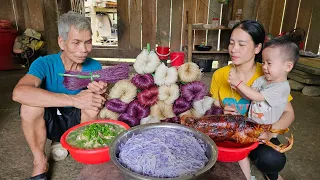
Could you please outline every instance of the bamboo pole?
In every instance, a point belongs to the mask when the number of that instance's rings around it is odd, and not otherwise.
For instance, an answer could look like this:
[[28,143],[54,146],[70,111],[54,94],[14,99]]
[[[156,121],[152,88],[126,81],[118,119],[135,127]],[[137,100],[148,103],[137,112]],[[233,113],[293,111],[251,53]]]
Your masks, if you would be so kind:
[[188,24],[188,62],[192,62],[192,52],[193,48],[192,46],[193,42],[192,31],[192,24]]

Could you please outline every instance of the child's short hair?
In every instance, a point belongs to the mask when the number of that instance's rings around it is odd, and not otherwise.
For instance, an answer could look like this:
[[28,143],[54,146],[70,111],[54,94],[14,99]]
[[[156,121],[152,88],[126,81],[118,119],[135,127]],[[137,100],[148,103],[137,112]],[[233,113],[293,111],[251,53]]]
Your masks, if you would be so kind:
[[277,48],[281,48],[281,52],[286,56],[286,59],[285,60],[293,62],[294,67],[297,62],[299,58],[299,49],[297,45],[292,41],[290,36],[287,35],[279,37],[275,38],[274,38],[270,40],[264,44],[264,49],[268,47],[274,48],[279,47]]

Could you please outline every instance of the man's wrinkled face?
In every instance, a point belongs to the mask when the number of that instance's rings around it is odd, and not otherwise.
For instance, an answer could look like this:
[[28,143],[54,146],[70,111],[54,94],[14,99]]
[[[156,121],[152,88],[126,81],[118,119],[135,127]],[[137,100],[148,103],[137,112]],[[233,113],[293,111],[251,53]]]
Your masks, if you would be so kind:
[[76,63],[83,63],[90,52],[91,52],[92,48],[92,41],[91,32],[87,30],[83,30],[79,31],[75,27],[71,26],[70,31],[69,31],[67,40],[65,42],[60,36],[59,39],[59,45],[60,47],[68,58],[69,59]]

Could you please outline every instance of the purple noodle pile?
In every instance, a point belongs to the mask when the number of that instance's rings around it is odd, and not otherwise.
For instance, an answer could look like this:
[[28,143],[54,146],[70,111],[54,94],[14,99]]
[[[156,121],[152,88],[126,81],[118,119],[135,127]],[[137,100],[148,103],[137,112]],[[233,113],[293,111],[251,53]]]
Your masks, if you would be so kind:
[[132,171],[142,175],[160,178],[172,178],[184,175],[190,175],[195,173],[204,167],[208,161],[208,159],[205,154],[205,146],[203,142],[195,138],[192,133],[177,129],[169,128],[155,128],[143,132],[137,135],[133,135],[126,143],[120,145],[119,162]]

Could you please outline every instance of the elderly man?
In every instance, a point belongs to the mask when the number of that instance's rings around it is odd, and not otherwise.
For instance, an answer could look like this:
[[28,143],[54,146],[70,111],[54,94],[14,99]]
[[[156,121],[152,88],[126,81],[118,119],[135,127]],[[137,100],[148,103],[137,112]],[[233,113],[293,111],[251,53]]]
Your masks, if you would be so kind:
[[96,119],[99,112],[106,100],[102,94],[106,92],[107,84],[102,82],[93,82],[88,85],[86,90],[81,90],[71,91],[67,89],[62,85],[63,77],[59,76],[58,73],[63,73],[67,70],[78,71],[96,71],[102,68],[99,62],[87,57],[92,49],[92,37],[91,24],[84,16],[74,12],[68,12],[60,17],[58,21],[58,30],[59,32],[58,43],[61,49],[61,53],[44,56],[39,58],[33,62],[28,72],[17,84],[13,92],[13,100],[17,102],[21,103],[20,115],[22,120],[22,127],[25,137],[34,156],[33,164],[34,166],[31,179],[46,179],[46,173],[49,169],[45,152],[45,143],[47,138],[52,140],[53,143],[51,147],[53,160],[63,160],[69,153],[64,149],[59,142],[62,135],[65,131],[75,125],[92,119]]

